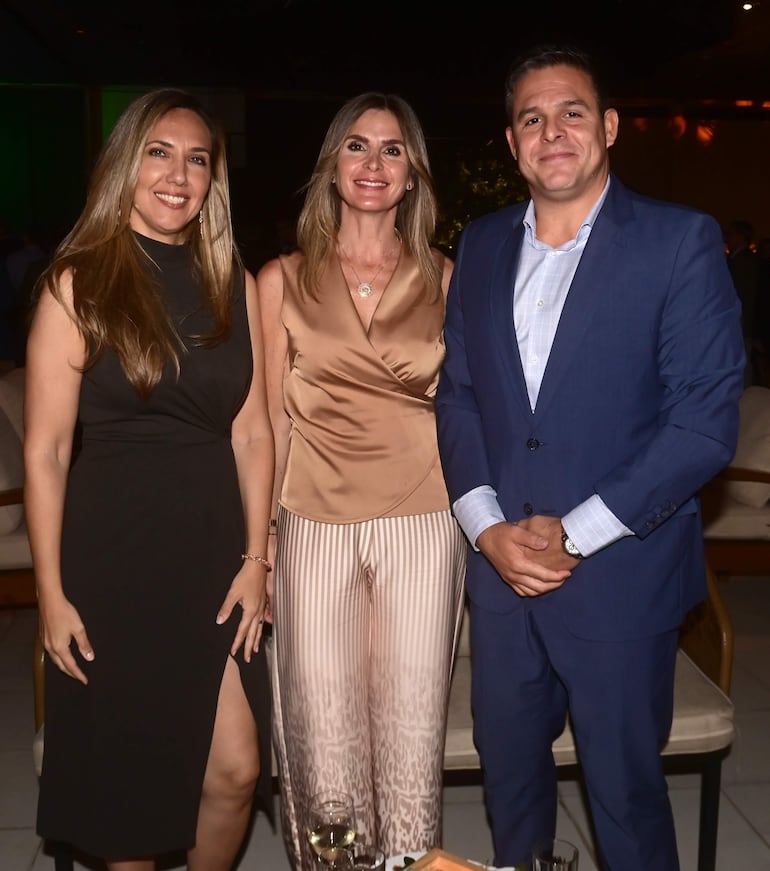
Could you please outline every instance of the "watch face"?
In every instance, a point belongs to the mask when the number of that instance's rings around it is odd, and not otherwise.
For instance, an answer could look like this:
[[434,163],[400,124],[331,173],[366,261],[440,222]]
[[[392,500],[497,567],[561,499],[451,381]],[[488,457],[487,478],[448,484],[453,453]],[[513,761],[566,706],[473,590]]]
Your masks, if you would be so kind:
[[562,535],[562,540],[565,551],[570,555],[577,558],[581,557],[578,549],[565,532]]

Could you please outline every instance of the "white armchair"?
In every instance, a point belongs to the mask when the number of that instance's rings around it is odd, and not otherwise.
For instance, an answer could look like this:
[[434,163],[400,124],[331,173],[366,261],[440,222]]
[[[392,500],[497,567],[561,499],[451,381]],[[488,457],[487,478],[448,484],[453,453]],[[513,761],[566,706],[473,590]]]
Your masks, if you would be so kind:
[[701,495],[703,508],[705,547],[709,565],[718,577],[746,575],[770,575],[770,387],[750,386],[744,392],[740,401],[740,426],[738,443],[735,456],[731,464],[703,488]]
[[15,368],[0,375],[0,607],[14,607],[36,605],[34,574],[23,510],[23,408],[24,368]]

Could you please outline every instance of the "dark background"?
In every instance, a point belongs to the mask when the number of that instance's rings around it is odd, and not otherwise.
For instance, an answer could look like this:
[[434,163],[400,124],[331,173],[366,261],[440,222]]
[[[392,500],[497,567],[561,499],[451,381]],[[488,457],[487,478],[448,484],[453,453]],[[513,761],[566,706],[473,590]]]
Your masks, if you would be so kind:
[[139,84],[170,82],[344,95],[371,87],[405,92],[413,98],[490,99],[499,93],[504,72],[513,54],[529,42],[546,38],[579,39],[608,61],[621,91],[632,93],[664,63],[695,50],[728,42],[735,33],[741,5],[737,0],[600,0],[584,2],[556,0],[462,0],[452,3],[388,0],[321,2],[317,0],[159,0],[153,3],[85,2],[54,0],[1,0],[0,9],[1,56],[7,80]]
[[[463,172],[485,176],[516,172],[504,142],[503,80],[510,61],[519,50],[537,39],[565,39],[581,43],[597,55],[608,73],[613,100],[621,112],[621,141],[624,149],[630,120],[682,118],[747,124],[743,147],[749,148],[758,124],[767,129],[770,105],[770,0],[746,14],[737,0],[603,0],[567,3],[560,0],[466,0],[455,4],[396,0],[321,2],[317,0],[161,0],[151,3],[0,0],[0,158],[3,164],[0,215],[16,225],[45,220],[63,228],[80,212],[89,168],[118,111],[133,97],[154,86],[173,85],[201,89],[228,126],[234,218],[253,267],[273,252],[275,227],[281,217],[293,218],[327,124],[343,100],[368,88],[398,92],[412,103],[423,122],[441,191],[451,210],[461,193],[450,189]],[[654,154],[646,144],[630,148],[635,161],[671,160],[669,152]],[[673,169],[650,184],[652,195],[676,194],[675,184],[662,181]],[[630,156],[617,158],[635,181]],[[724,156],[719,167],[704,163],[703,173],[724,171]],[[766,202],[755,211],[758,216],[770,209]],[[693,204],[709,208],[708,198]],[[734,191],[743,178],[728,184]]]

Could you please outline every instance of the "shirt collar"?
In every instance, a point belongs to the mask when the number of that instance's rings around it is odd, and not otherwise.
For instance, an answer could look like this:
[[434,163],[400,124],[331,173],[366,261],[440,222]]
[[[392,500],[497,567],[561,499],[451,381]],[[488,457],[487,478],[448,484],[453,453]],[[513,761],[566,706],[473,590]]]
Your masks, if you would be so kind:
[[[586,216],[575,238],[561,245],[557,250],[570,250],[578,243],[584,241],[590,233],[594,222],[606,198],[609,188],[611,178],[609,174],[602,192]],[[551,247],[538,241],[536,237],[536,219],[533,200],[530,198],[523,220],[525,239],[532,247],[549,249]]]

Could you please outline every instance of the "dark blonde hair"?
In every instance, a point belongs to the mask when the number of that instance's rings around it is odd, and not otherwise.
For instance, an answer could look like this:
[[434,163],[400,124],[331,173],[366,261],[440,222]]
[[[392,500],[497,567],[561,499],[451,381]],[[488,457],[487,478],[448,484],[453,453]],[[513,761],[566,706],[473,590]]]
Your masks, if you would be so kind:
[[368,110],[383,110],[393,114],[401,129],[413,187],[399,203],[396,218],[396,228],[402,236],[404,243],[416,258],[430,297],[441,294],[442,271],[431,251],[431,242],[435,231],[437,208],[424,133],[414,110],[404,99],[396,95],[376,92],[366,92],[347,101],[336,113],[326,133],[312,174],[305,188],[305,200],[297,222],[297,243],[305,256],[299,272],[300,285],[306,293],[315,295],[324,261],[336,241],[340,223],[341,200],[332,180],[336,169],[339,152],[353,124]]
[[186,240],[191,248],[194,270],[203,287],[203,303],[213,318],[212,330],[207,336],[190,337],[205,345],[224,340],[230,331],[230,305],[235,270],[241,264],[233,238],[224,133],[195,96],[179,89],[158,89],[135,100],[123,112],[103,148],[92,173],[85,207],[75,225],[56,250],[51,266],[41,278],[61,302],[61,275],[70,270],[73,281],[73,316],[88,345],[87,369],[110,347],[119,357],[124,373],[139,394],[146,397],[160,379],[164,367],[169,361],[179,370],[183,344],[147,266],[147,257],[131,230],[129,218],[147,137],[159,120],[172,110],[183,109],[197,113],[211,134],[211,184],[202,208],[202,224],[194,220],[186,230]]

